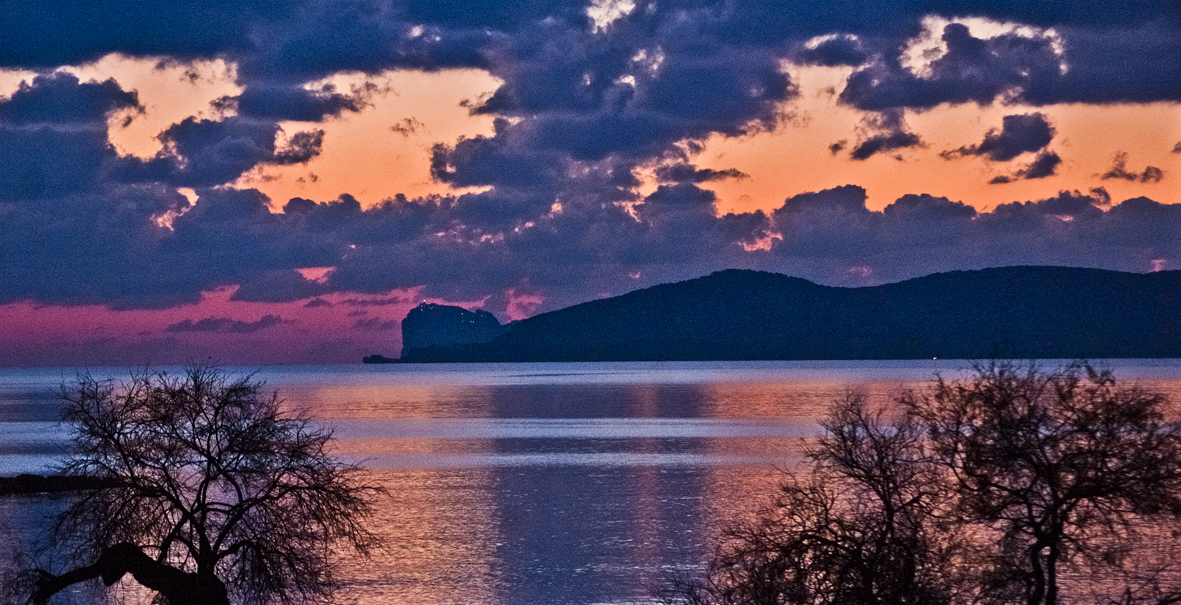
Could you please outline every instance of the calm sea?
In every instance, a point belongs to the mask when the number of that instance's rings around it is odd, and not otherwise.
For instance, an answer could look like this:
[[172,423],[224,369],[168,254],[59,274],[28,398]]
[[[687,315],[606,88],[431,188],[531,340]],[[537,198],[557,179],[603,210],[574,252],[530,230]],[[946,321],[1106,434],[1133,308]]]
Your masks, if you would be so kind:
[[[617,604],[650,602],[650,590],[675,575],[700,572],[721,525],[750,514],[771,496],[782,470],[799,463],[804,440],[815,435],[828,403],[849,389],[885,404],[905,388],[920,388],[937,373],[953,378],[969,365],[964,361],[934,360],[917,362],[753,362],[330,366],[243,368],[279,392],[290,406],[306,409],[335,431],[337,455],[366,465],[392,494],[380,504],[376,528],[388,547],[372,559],[352,562],[347,570],[348,590],[359,602],[385,604]],[[65,434],[55,422],[61,408],[54,389],[76,377],[76,369],[0,369],[0,475],[48,471],[61,454]],[[4,498],[0,500],[0,550],[31,538],[61,502],[50,498]],[[1181,360],[1106,360],[1117,376],[1167,393],[1181,405]],[[128,369],[91,369],[93,376],[127,377]],[[0,551],[0,568],[11,558]]]

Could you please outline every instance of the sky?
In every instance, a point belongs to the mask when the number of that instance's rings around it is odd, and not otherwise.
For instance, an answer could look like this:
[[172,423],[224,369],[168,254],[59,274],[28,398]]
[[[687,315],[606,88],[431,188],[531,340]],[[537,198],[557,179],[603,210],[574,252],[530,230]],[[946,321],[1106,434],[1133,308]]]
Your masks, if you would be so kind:
[[368,353],[399,354],[401,318],[421,300],[487,309],[503,321],[729,268],[765,269],[845,288],[892,282],[937,272],[1014,265],[1060,265],[1142,272],[1181,269],[1181,2],[1079,0],[770,1],[758,0],[226,0],[203,2],[0,0],[0,243],[0,365],[142,365],[214,360],[223,363],[354,363]]

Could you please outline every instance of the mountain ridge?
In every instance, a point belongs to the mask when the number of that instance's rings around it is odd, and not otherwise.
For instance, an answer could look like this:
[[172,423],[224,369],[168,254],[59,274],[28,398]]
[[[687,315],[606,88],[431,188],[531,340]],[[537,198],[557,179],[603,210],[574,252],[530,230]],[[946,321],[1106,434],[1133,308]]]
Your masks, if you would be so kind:
[[938,273],[893,283],[861,287],[826,286],[776,273],[729,268],[698,278],[640,289],[615,297],[585,302],[508,324],[505,332],[487,342],[403,349],[404,362],[742,360],[771,359],[888,359],[1016,357],[1067,358],[1135,357],[1181,357],[1181,270],[1145,274],[1070,267],[1020,266]]

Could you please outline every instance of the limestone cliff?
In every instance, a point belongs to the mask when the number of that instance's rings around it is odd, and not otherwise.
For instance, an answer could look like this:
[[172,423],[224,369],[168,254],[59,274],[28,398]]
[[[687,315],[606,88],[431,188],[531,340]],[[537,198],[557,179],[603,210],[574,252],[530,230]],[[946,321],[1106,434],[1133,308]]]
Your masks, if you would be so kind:
[[471,311],[458,307],[424,302],[411,310],[402,322],[402,358],[411,357],[414,350],[448,347],[489,342],[506,331],[507,326],[502,326],[491,313],[481,310]]

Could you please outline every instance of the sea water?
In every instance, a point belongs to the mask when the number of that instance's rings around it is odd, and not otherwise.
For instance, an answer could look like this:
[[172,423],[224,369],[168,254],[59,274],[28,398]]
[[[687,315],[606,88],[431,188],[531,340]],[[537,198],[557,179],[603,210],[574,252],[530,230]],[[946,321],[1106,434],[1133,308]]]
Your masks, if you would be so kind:
[[[963,375],[970,363],[952,360],[872,362],[744,362],[282,366],[228,369],[253,374],[292,408],[305,410],[334,432],[334,454],[367,467],[390,494],[379,502],[372,529],[384,539],[385,548],[368,559],[347,559],[344,571],[345,593],[363,603],[544,605],[650,603],[652,591],[675,577],[700,573],[723,526],[751,516],[772,497],[783,472],[798,465],[830,402],[853,390],[875,403],[888,404],[905,389],[923,388],[937,373],[950,379]],[[68,434],[55,422],[61,409],[60,387],[77,379],[77,369],[0,369],[0,475],[50,471],[64,453]],[[0,498],[0,547],[28,540],[42,530],[61,498]],[[1104,360],[1118,377],[1164,392],[1181,405],[1181,360]],[[95,377],[127,378],[135,370],[104,368],[88,370]],[[8,552],[0,552],[0,567],[9,561]]]

